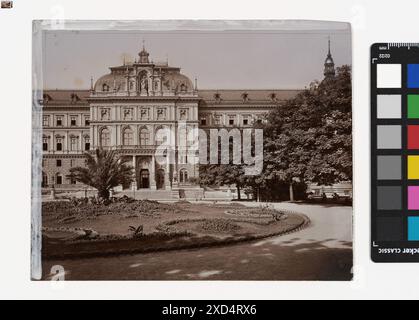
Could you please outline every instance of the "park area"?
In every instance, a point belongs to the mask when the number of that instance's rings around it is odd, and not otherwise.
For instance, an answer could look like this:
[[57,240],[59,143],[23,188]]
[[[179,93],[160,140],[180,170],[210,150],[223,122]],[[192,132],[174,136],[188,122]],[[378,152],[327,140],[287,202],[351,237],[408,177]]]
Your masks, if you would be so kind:
[[142,200],[137,200],[127,197],[121,197],[106,205],[88,202],[83,199],[74,199],[70,201],[62,201],[44,202],[43,207],[43,258],[74,258],[163,251],[227,245],[247,241],[266,238],[291,232],[309,225],[309,220],[306,216],[294,212],[275,210],[266,205],[254,208],[248,208],[241,204],[229,203],[220,204],[214,203],[192,203],[185,201],[181,201],[173,203],[160,203],[156,201]]
[[352,210],[350,206],[297,203],[277,203],[263,204],[252,202],[181,202],[162,203],[145,200],[135,200],[125,197],[106,205],[87,203],[81,200],[44,202],[43,207],[43,279],[47,280],[53,277],[52,271],[57,264],[65,269],[65,280],[352,280]]

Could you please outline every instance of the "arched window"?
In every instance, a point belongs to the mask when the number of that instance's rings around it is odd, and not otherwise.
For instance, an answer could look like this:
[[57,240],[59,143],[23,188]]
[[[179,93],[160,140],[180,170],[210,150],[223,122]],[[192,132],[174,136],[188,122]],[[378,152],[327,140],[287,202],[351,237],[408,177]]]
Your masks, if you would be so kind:
[[105,82],[102,86],[102,91],[109,91],[109,87]]
[[155,138],[156,145],[160,145],[168,141],[168,129],[163,127],[159,127],[156,131]]
[[140,145],[145,146],[145,145],[149,145],[150,135],[148,129],[144,127],[140,131]]
[[88,151],[89,149],[90,151],[90,136],[86,135],[84,137],[84,150]]
[[49,139],[49,137],[43,136],[43,142],[42,147],[43,151],[48,151],[49,147],[48,145]]
[[186,183],[188,180],[188,171],[185,169],[181,169],[179,175],[180,175],[179,180],[180,183]]
[[123,145],[133,145],[133,131],[129,128],[125,128],[123,132]]
[[186,147],[187,145],[187,129],[185,128],[180,128],[179,131],[179,146]]
[[42,172],[42,182],[41,186],[43,187],[47,187],[48,185],[48,177],[46,173],[44,172]]
[[56,184],[59,185],[63,184],[63,178],[61,174],[59,173],[57,173],[56,176]]
[[198,135],[197,131],[198,130],[192,127],[188,127],[187,130],[187,134],[186,138],[187,142],[187,146],[190,147],[196,142],[198,141],[197,135]]
[[103,128],[100,134],[100,144],[102,147],[106,147],[110,146],[110,132],[108,128]]
[[187,86],[185,84],[181,84],[180,89],[181,92],[186,92],[187,90]]
[[71,137],[70,135],[70,149],[71,151],[75,151],[78,150],[78,141],[77,137],[72,135]]

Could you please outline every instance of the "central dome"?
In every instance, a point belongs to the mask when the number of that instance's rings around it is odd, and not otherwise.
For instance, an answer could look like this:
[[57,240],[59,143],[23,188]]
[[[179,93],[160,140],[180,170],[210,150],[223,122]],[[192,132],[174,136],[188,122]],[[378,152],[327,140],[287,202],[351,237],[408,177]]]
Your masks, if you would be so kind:
[[99,78],[92,89],[97,92],[125,92],[129,95],[132,93],[143,95],[144,94],[148,95],[151,91],[154,96],[156,93],[177,94],[193,93],[195,89],[191,80],[185,75],[180,72],[180,68],[168,66],[168,63],[154,63],[149,61],[149,55],[144,46],[138,54],[140,59],[131,63],[125,63],[121,66],[110,67],[111,72]]
[[112,73],[110,73],[100,77],[96,82],[94,88],[95,91],[100,91],[104,92],[111,91],[121,91],[125,90],[125,85],[126,81],[124,76]]

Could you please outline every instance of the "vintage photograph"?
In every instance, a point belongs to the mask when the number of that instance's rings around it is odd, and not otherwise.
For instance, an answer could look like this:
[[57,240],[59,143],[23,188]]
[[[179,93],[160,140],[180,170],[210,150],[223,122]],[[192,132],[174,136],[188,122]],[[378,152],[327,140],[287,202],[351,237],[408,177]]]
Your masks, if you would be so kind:
[[1,1],[1,8],[4,9],[9,9],[13,8],[13,1]]
[[[42,44],[34,54],[34,64],[41,66],[34,70],[34,140],[40,151],[38,161],[33,161],[33,204],[39,199],[39,205],[33,206],[33,242],[33,255],[39,251],[43,281],[60,277],[64,280],[309,280],[348,281],[353,279],[352,226],[352,142],[351,29],[348,23],[301,21],[282,21],[271,28],[232,27],[204,28],[209,24],[196,21],[189,27],[163,29],[160,24],[142,29],[140,21],[133,29],[101,28],[59,29],[38,27],[34,35],[42,37]],[[38,222],[40,234],[36,234]]]

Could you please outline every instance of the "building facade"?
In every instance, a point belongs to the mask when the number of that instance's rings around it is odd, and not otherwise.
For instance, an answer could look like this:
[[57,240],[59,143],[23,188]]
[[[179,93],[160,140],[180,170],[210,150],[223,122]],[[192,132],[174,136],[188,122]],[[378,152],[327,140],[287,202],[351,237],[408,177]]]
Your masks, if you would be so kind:
[[[298,94],[300,90],[199,90],[196,82],[181,73],[180,68],[170,66],[166,63],[153,63],[149,58],[149,54],[143,47],[134,62],[108,68],[111,72],[99,78],[88,90],[44,90],[42,103],[43,147],[42,187],[67,188],[81,188],[78,182],[69,180],[67,176],[71,167],[81,166],[85,164],[84,153],[99,147],[114,150],[131,162],[135,170],[135,180],[132,185],[121,187],[132,190],[145,189],[155,190],[162,189],[166,190],[196,186],[193,181],[199,176],[198,155],[198,147],[192,141],[190,132],[196,132],[198,128],[206,129],[215,128],[242,128],[251,127],[255,121],[260,121],[263,115]],[[334,65],[329,46],[329,52],[325,62],[325,77],[334,76]],[[156,160],[156,149],[164,143],[172,147],[171,154]]]

